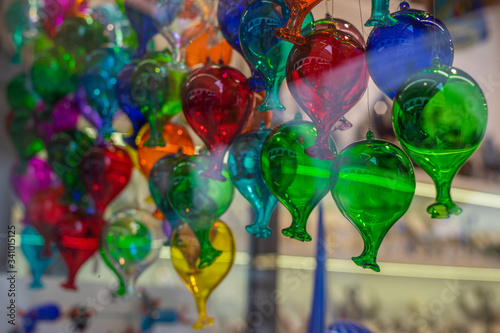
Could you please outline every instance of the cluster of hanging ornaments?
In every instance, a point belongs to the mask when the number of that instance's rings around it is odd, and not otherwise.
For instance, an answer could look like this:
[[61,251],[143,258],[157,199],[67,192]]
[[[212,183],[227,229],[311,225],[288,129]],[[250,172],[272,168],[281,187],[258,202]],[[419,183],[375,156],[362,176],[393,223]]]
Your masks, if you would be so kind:
[[[375,26],[365,44],[363,36],[351,23],[331,17],[315,21],[309,11],[320,1],[242,0],[219,0],[216,16],[210,0],[157,0],[154,8],[134,8],[118,0],[118,6],[94,7],[91,17],[84,10],[86,1],[69,1],[53,21],[44,15],[39,23],[45,32],[28,41],[37,22],[9,20],[8,25],[18,50],[33,42],[36,56],[29,72],[13,78],[7,89],[11,114],[6,125],[21,160],[12,170],[13,188],[27,209],[21,246],[32,267],[34,289],[41,286],[40,276],[58,252],[68,265],[68,280],[63,287],[76,290],[75,277],[80,266],[98,250],[121,284],[116,294],[132,293],[135,279],[158,257],[160,247],[168,240],[174,267],[195,298],[200,316],[194,327],[200,329],[214,320],[206,315],[206,299],[232,267],[236,248],[231,230],[220,218],[233,202],[234,185],[255,209],[255,220],[245,229],[256,237],[268,238],[273,231],[267,226],[272,212],[280,201],[292,214],[291,226],[282,230],[283,235],[302,241],[312,240],[306,228],[309,214],[329,191],[343,215],[353,224],[362,236],[366,247],[354,263],[378,271],[377,251],[390,227],[409,209],[415,190],[415,175],[407,154],[436,182],[437,202],[427,209],[433,218],[445,218],[462,212],[450,199],[451,181],[458,170],[479,145],[485,133],[487,113],[485,98],[474,79],[453,66],[453,46],[449,32],[441,22],[424,11],[410,9],[408,2],[402,2],[398,12],[389,13],[389,0],[372,0],[372,15],[365,25]],[[404,152],[392,143],[375,139],[369,130],[365,140],[353,143],[338,153],[330,134],[353,126],[344,116],[363,97],[370,75],[379,88],[394,101],[393,126]],[[124,211],[112,212],[108,207],[129,184],[135,166],[148,178],[151,197],[157,208],[153,215],[129,204]],[[285,79],[295,101],[312,121],[303,120],[300,116],[271,130],[268,123],[258,123],[269,113],[285,110],[279,99],[279,88]],[[113,143],[113,119],[120,109],[133,124],[124,148]],[[197,156],[188,130],[169,120],[180,112],[207,148]],[[229,65],[230,46],[244,56],[252,72],[250,79]],[[149,52],[148,46],[159,31],[172,47],[164,51]],[[80,115],[97,131],[82,131]],[[17,2],[9,9],[27,15],[27,9]],[[41,5],[40,12],[59,0],[45,0]],[[265,90],[264,101],[257,104],[259,92]],[[38,155],[45,148],[47,159]],[[226,42],[218,39],[219,29]]]

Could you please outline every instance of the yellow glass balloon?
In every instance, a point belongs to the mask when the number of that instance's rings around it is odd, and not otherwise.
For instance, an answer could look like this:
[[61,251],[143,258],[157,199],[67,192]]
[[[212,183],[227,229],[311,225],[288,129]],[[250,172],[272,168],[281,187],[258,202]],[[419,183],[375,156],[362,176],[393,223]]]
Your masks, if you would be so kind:
[[209,266],[202,269],[198,268],[200,253],[200,248],[198,240],[187,224],[183,224],[176,228],[173,233],[170,240],[171,248],[171,259],[174,267],[180,277],[194,296],[198,312],[198,318],[192,329],[199,330],[213,323],[214,318],[208,316],[206,312],[206,303],[208,298],[212,292],[225,277],[233,265],[236,251],[235,241],[232,233],[228,226],[223,222],[219,220],[212,227],[210,231],[210,241],[213,247],[223,253]]

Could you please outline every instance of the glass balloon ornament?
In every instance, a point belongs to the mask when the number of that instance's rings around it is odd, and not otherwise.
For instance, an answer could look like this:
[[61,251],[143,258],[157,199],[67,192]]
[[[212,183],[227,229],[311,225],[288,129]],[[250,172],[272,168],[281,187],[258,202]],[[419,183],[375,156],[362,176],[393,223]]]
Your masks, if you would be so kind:
[[46,145],[51,141],[53,135],[59,132],[71,130],[76,126],[80,112],[80,110],[76,102],[73,97],[65,96],[53,105],[42,103],[39,104],[34,113],[34,117],[36,125],[35,129],[38,136]]
[[163,128],[170,118],[181,111],[181,90],[184,84],[188,72],[183,69],[168,62],[170,58],[166,59],[164,54],[159,54],[158,57],[150,58],[148,57],[138,63],[131,80],[132,94],[132,100],[139,108],[147,120],[150,126],[150,137],[144,144],[151,147],[165,145],[162,135]]
[[397,23],[396,19],[390,15],[389,9],[389,5],[390,1],[388,0],[372,0],[371,7],[371,16],[364,26],[388,26],[393,25]]
[[112,145],[98,146],[93,147],[83,156],[80,166],[81,180],[87,193],[93,199],[97,213],[101,216],[108,205],[127,185],[132,175],[133,163],[127,152],[122,148]]
[[291,43],[298,45],[302,45],[306,43],[306,39],[301,32],[302,26],[306,17],[312,10],[322,0],[284,0],[284,4],[285,3],[290,15],[285,25],[281,27],[275,29],[275,33],[277,37]]
[[[329,182],[332,160],[322,160],[308,156],[305,151],[314,144],[317,134],[316,129],[311,122],[303,121],[298,112],[295,119],[274,128],[269,134],[262,145],[261,158],[261,168],[264,181],[269,189],[287,209],[292,214],[292,221],[291,226],[282,230],[283,235],[302,241],[309,241],[313,240],[306,230],[308,217],[314,208],[329,191]],[[332,154],[336,154],[336,148],[332,144]]]
[[56,35],[58,29],[66,19],[77,16],[84,17],[84,12],[87,7],[87,0],[44,0],[39,2],[41,2],[38,14],[39,16],[39,21],[46,34],[52,38]]
[[36,329],[37,325],[40,321],[55,321],[59,319],[62,314],[62,312],[59,305],[55,303],[46,303],[42,304],[39,304],[33,307],[30,307],[26,312],[22,314],[22,328],[24,333],[36,333]]
[[116,93],[117,78],[122,68],[130,62],[130,56],[127,50],[117,47],[109,47],[95,50],[88,55],[82,79],[89,103],[98,113],[102,120],[101,127],[98,129],[99,133],[103,138],[108,139],[114,131],[112,124],[113,116],[118,109],[118,105]]
[[[125,0],[124,10],[125,8],[125,13],[130,23],[136,34],[138,42],[138,46],[136,51],[132,57],[135,58],[142,58],[146,54],[147,50],[147,45],[155,35],[159,32],[154,22],[152,17],[153,13],[153,5],[151,1],[142,3],[144,8],[135,8],[132,3],[128,3]],[[151,11],[145,10],[149,3],[151,4],[151,8],[147,8]]]
[[[243,56],[243,52],[240,44],[239,29],[241,17],[242,16],[250,1],[248,0],[219,0],[218,4],[217,13],[218,24],[221,32],[224,38],[229,44],[229,45]],[[265,83],[259,71],[245,58],[246,61],[251,71],[251,77],[247,79],[247,83],[253,92],[265,90]]]
[[271,235],[272,231],[268,226],[271,215],[278,202],[278,200],[269,190],[263,179],[260,161],[260,155],[263,143],[265,139],[271,130],[264,127],[264,123],[261,123],[261,128],[247,132],[239,136],[234,142],[229,152],[228,169],[231,181],[243,196],[249,201],[253,208],[255,213],[255,217],[253,224],[246,226],[247,232],[261,238],[267,238]]
[[60,285],[63,289],[77,290],[75,283],[76,275],[83,264],[92,257],[99,247],[99,236],[102,226],[102,220],[98,217],[94,215],[90,215],[83,212],[69,212],[57,223],[57,238],[56,245],[67,267],[67,281]]
[[60,202],[64,195],[64,189],[61,185],[59,187],[51,188],[37,192],[30,200],[26,208],[26,219],[31,226],[43,237],[44,241],[41,256],[44,257],[52,257],[52,244],[56,242],[57,234],[57,227],[59,222],[68,211],[69,207]]
[[232,58],[232,50],[229,44],[224,40],[217,40],[210,31],[205,31],[190,44],[186,47],[186,65],[191,68],[208,63],[215,63],[229,65]]
[[110,42],[109,37],[104,34],[106,28],[98,21],[89,16],[83,17],[73,17],[65,19],[54,37],[55,46],[60,55],[65,59],[69,65],[69,72],[73,74],[81,74],[85,67],[86,58],[88,54],[97,49]]
[[18,0],[10,3],[3,16],[4,22],[15,48],[15,52],[10,61],[14,63],[21,63],[21,52],[23,48],[27,43],[30,37],[32,37],[36,34],[36,30],[34,28],[34,22],[32,22],[29,14],[30,8],[28,1]]
[[366,140],[353,143],[338,154],[333,162],[331,177],[331,193],[340,211],[355,227],[363,238],[364,248],[362,255],[351,258],[359,266],[379,272],[380,268],[376,261],[378,250],[385,236],[390,229],[407,211],[412,201],[416,186],[413,166],[410,160],[402,150],[388,141],[373,139],[373,132],[368,132]]
[[206,303],[208,298],[213,291],[225,277],[233,265],[236,252],[236,247],[234,238],[232,233],[228,226],[219,220],[213,224],[208,233],[211,244],[222,253],[208,267],[200,268],[199,264],[201,260],[200,256],[202,251],[198,242],[197,238],[186,224],[180,226],[174,230],[170,243],[171,245],[171,258],[173,266],[183,281],[194,296],[198,312],[198,319],[192,328],[196,330],[200,330],[213,323],[214,319],[206,314]]
[[160,222],[157,220],[148,212],[135,209],[128,209],[116,213],[106,224],[103,229],[101,235],[101,243],[106,255],[112,264],[121,274],[125,282],[127,295],[132,295],[134,292],[134,284],[139,275],[157,259],[161,248],[165,241]]
[[184,154],[193,156],[195,147],[193,142],[187,130],[181,126],[168,123],[163,128],[162,135],[165,146],[150,147],[144,144],[148,141],[151,132],[147,129],[144,134],[139,139],[137,151],[138,153],[139,163],[142,172],[146,178],[148,178],[153,167],[159,159],[165,156],[175,154],[181,149]]
[[77,205],[89,206],[89,200],[82,181],[82,175],[79,166],[85,155],[93,146],[93,140],[83,132],[73,130],[54,134],[51,140],[47,145],[48,161],[52,169],[64,186],[65,190],[64,202]]
[[393,99],[397,91],[407,78],[419,70],[431,65],[433,58],[439,57],[443,64],[451,66],[454,58],[454,48],[451,36],[447,28],[442,22],[425,11],[411,9],[407,1],[400,4],[400,11],[390,14],[398,23],[388,26],[377,26],[371,32],[367,41],[367,63],[369,72],[374,82],[389,98]]
[[[174,230],[177,226],[183,223],[182,219],[179,217],[170,204],[167,197],[167,188],[168,178],[174,166],[175,166],[183,159],[189,158],[187,157],[194,154],[185,154],[182,152],[165,156],[159,159],[154,165],[149,175],[149,189],[154,202],[162,214],[169,227],[170,231]],[[164,228],[164,232],[169,230]]]
[[38,153],[44,149],[44,143],[36,134],[36,125],[32,116],[18,115],[13,114],[11,110],[7,118],[7,128],[10,139],[20,160],[20,163],[18,167],[20,172],[24,172],[28,162]]
[[42,252],[45,240],[34,228],[28,226],[23,229],[21,236],[21,249],[27,261],[30,268],[33,280],[29,287],[32,289],[38,289],[43,288],[41,278],[48,267],[53,262],[54,258],[57,253],[57,249],[53,243],[52,245],[52,256],[46,257],[42,256]]
[[193,73],[187,82],[182,94],[182,106],[186,119],[196,133],[204,142],[210,151],[211,163],[209,168],[203,172],[204,176],[221,181],[226,181],[221,173],[224,156],[229,146],[233,141],[243,130],[253,110],[255,100],[253,94],[247,84],[245,77],[237,70],[231,67],[223,65],[210,65],[202,68]]
[[362,33],[351,23],[342,19],[332,17],[332,16],[327,13],[326,17],[324,19],[316,20],[304,27],[302,32],[304,36],[309,34],[315,31],[331,29],[332,30],[337,30],[347,34],[354,38],[361,45],[366,48],[366,45]]
[[398,91],[395,97],[393,109],[393,127],[397,138],[403,148],[413,161],[421,167],[431,177],[435,184],[437,194],[436,203],[428,207],[427,211],[434,218],[446,218],[463,212],[452,200],[450,195],[451,183],[455,175],[461,167],[479,146],[484,136],[488,119],[486,99],[479,86],[474,79],[462,70],[435,61],[433,66],[422,70],[412,75]]
[[306,41],[304,45],[294,47],[290,53],[286,69],[287,84],[291,93],[295,100],[313,122],[317,130],[317,139],[315,144],[306,150],[306,154],[314,158],[327,159],[333,159],[334,156],[329,147],[329,136],[335,124],[346,113],[358,102],[366,90],[368,82],[368,73],[366,65],[364,46],[358,42],[356,38],[339,30],[329,28],[322,30],[316,30],[305,36]]
[[128,137],[124,137],[124,141],[130,146],[135,149],[137,146],[135,142],[137,135],[142,126],[146,123],[146,120],[139,108],[134,102],[132,98],[132,76],[135,70],[135,68],[138,62],[136,60],[132,60],[129,64],[125,65],[117,76],[116,95],[118,104],[121,110],[125,113],[132,123],[132,132]]
[[[231,181],[218,181],[201,175],[210,167],[211,163],[209,156],[203,155],[199,155],[180,160],[172,169],[169,175],[167,183],[167,193],[166,195],[171,206],[177,215],[181,217],[193,231],[199,242],[201,250],[198,268],[202,269],[209,266],[221,255],[221,251],[215,249],[211,243],[209,238],[210,230],[219,217],[228,209],[232,201],[234,193],[234,189]],[[225,176],[229,176],[225,168],[219,171]]]
[[24,72],[15,76],[11,79],[7,85],[6,90],[6,98],[9,106],[11,110],[15,110],[16,115],[22,115],[27,117],[31,116],[33,111],[37,105],[40,101],[40,97],[36,94],[32,87],[27,75]]
[[[255,66],[265,80],[266,94],[266,99],[257,109],[260,111],[277,110],[282,112],[286,108],[279,102],[279,90],[285,75],[285,71],[288,57],[293,45],[275,36],[274,30],[284,25],[289,16],[289,12],[284,3],[279,0],[270,1],[268,0],[256,0],[249,4],[242,16],[239,27],[240,46],[246,59]],[[312,15],[308,16],[306,24],[312,21]]]

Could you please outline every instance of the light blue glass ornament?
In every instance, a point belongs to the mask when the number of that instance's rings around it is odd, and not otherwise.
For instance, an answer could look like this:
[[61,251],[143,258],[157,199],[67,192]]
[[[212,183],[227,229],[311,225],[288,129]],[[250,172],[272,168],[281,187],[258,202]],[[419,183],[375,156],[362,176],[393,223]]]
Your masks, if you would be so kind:
[[33,281],[30,285],[30,289],[40,289],[44,287],[41,282],[41,278],[47,268],[53,262],[55,254],[57,256],[57,248],[53,243],[52,248],[52,254],[48,257],[44,257],[41,255],[45,240],[33,227],[26,226],[21,234],[21,249],[31,269]]

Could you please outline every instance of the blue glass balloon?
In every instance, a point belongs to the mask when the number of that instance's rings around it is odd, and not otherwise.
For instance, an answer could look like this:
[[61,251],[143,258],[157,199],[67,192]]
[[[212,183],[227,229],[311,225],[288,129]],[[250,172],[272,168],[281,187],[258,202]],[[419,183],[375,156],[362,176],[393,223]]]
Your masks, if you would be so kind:
[[133,131],[131,135],[125,138],[124,141],[130,146],[135,149],[137,149],[137,145],[135,141],[139,131],[146,122],[146,119],[140,110],[133,101],[132,94],[131,79],[138,61],[132,61],[122,68],[117,78],[116,93],[119,105],[122,111],[127,115],[131,122]]
[[367,328],[360,324],[349,320],[339,320],[330,325],[327,330],[327,333],[371,333],[373,332],[367,329]]
[[21,249],[31,269],[33,281],[30,285],[30,289],[39,289],[44,287],[41,282],[41,278],[48,266],[52,263],[57,252],[57,247],[53,244],[52,249],[52,255],[49,257],[43,257],[41,254],[45,240],[34,228],[27,226],[21,234]]
[[[239,30],[240,44],[244,55],[247,60],[254,65],[264,78],[266,89],[266,97],[264,101],[256,110],[262,111],[275,110],[284,112],[285,108],[279,101],[279,92],[282,82],[286,75],[286,66],[288,57],[294,45],[275,36],[274,30],[285,25],[288,20],[290,13],[285,3],[280,0],[255,0],[250,3],[241,18]],[[313,21],[311,13],[304,19],[304,27]]]
[[150,332],[156,323],[174,323],[178,321],[178,316],[176,310],[164,309],[154,309],[148,312],[147,314],[143,316],[142,321],[142,332]]
[[[240,45],[239,33],[239,29],[241,17],[249,4],[250,0],[219,0],[217,14],[218,22],[221,33],[228,43],[238,52],[243,56],[243,52]],[[253,92],[261,91],[265,89],[265,82],[261,75],[249,61],[245,59],[251,71],[251,77],[247,79],[247,83]]]
[[133,58],[141,58],[146,54],[147,50],[147,46],[150,40],[159,32],[154,23],[152,18],[142,13],[138,10],[130,6],[125,5],[125,12],[129,20],[132,27],[136,33],[138,42],[138,48],[134,54],[133,53]]
[[397,20],[396,24],[388,26],[379,26],[374,28],[368,37],[367,46],[367,63],[369,72],[376,85],[388,96],[392,99],[401,85],[413,74],[419,70],[432,65],[432,60],[438,56],[444,65],[452,65],[454,56],[454,47],[450,33],[442,22],[425,11],[410,9],[408,2],[401,2],[400,10],[390,15]]
[[237,138],[234,142],[229,152],[228,167],[230,178],[233,184],[238,190],[250,203],[254,209],[255,213],[255,218],[253,224],[246,226],[247,232],[261,238],[267,238],[272,234],[272,230],[268,226],[271,215],[278,202],[278,200],[269,190],[263,179],[260,161],[260,154],[263,142],[271,130],[264,128],[263,123],[259,129],[247,132]]
[[53,303],[47,303],[40,305],[38,305],[30,309],[23,315],[22,322],[24,333],[32,333],[36,332],[36,326],[38,321],[53,321],[57,319],[61,316],[61,311],[58,304]]
[[90,105],[97,111],[101,118],[102,124],[99,130],[99,134],[105,138],[109,138],[114,131],[112,125],[112,121],[115,113],[118,109],[118,101],[116,92],[117,78],[122,68],[130,62],[130,55],[125,49],[117,47],[99,48],[88,55],[82,80]]

